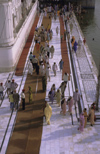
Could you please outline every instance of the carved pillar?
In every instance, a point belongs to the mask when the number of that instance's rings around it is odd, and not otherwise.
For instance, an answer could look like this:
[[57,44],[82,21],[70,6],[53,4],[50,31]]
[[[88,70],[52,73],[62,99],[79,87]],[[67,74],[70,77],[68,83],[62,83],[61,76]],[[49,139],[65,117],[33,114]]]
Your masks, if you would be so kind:
[[8,46],[12,45],[14,40],[13,29],[13,24],[12,9],[12,3],[7,1],[8,0],[1,0],[0,3],[0,46]]

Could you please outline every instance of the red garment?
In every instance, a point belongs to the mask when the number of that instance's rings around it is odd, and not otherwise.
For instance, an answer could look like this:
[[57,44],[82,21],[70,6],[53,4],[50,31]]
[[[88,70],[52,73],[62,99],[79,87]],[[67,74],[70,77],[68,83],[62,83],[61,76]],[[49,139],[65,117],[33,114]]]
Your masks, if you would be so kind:
[[86,41],[85,38],[84,38],[83,42],[85,45]]

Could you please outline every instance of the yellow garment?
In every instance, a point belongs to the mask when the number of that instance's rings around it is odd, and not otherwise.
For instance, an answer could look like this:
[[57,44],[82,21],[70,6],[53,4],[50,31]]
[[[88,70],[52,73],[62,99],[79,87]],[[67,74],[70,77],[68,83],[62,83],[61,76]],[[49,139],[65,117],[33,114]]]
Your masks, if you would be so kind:
[[10,94],[9,97],[9,102],[14,102],[13,95],[14,94]]
[[90,122],[93,126],[94,122],[94,109],[90,109],[90,114],[89,112],[90,116]]
[[75,38],[76,37],[72,36],[73,41],[70,43],[72,43],[72,47],[73,47],[75,42]]
[[61,93],[59,89],[59,92],[56,92],[56,99],[59,106],[60,106],[61,100]]
[[48,31],[50,28],[50,24],[48,24],[47,29]]
[[52,113],[52,108],[51,107],[47,102],[46,107],[44,111],[44,116],[45,114],[47,124],[51,125],[50,124],[50,120]]
[[33,97],[32,90],[30,86],[29,88],[29,103],[32,103]]

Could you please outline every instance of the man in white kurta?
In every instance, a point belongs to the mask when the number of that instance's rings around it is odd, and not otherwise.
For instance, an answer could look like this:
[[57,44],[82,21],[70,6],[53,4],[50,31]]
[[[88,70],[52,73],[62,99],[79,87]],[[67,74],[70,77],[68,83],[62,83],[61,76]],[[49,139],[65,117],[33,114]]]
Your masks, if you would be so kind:
[[44,111],[44,116],[45,114],[47,124],[50,125],[50,120],[52,113],[52,108],[51,107],[47,102],[46,107]]
[[41,63],[40,66],[40,74],[42,75],[46,74],[43,72],[45,72],[45,68],[43,63]]
[[76,108],[76,103],[78,103],[81,97],[82,97],[79,93],[77,88],[73,94],[73,97],[75,106]]
[[50,72],[49,71],[51,67],[49,63],[47,61],[46,68],[46,77],[49,78],[49,82],[50,80]]
[[29,74],[33,75],[31,74],[33,74],[33,67],[31,62],[29,60],[28,70]]

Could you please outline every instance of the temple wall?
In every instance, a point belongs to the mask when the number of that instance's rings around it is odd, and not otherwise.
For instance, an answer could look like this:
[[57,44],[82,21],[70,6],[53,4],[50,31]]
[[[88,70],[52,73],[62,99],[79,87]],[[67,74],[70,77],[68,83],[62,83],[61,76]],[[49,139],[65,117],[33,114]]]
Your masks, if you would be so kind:
[[[3,37],[5,37],[6,35],[6,38],[2,39],[1,38],[0,36],[1,41],[0,42],[1,42],[0,47],[0,72],[5,72],[12,71],[15,67],[18,61],[22,51],[25,44],[30,31],[36,15],[37,5],[37,0],[33,5],[29,13],[26,17],[21,27],[14,37],[14,32],[13,21],[11,13],[11,10],[13,13],[13,10],[11,9],[9,9],[10,11],[9,10],[10,14],[10,18],[8,15],[7,19],[8,18],[10,23],[9,24],[10,26],[5,28],[6,32],[4,31]],[[11,8],[12,8],[12,3],[10,2],[8,2]],[[10,31],[9,32],[8,28],[11,27]],[[2,31],[0,31],[0,34],[2,34]],[[29,0],[31,4],[31,0]],[[6,4],[2,4],[2,6],[4,5]],[[4,25],[0,26],[3,27],[3,26]],[[6,5],[7,7],[7,2]],[[2,17],[1,15],[0,18]],[[9,36],[8,38],[7,35]],[[3,8],[2,10],[4,10]],[[20,3],[20,0],[19,1]]]

